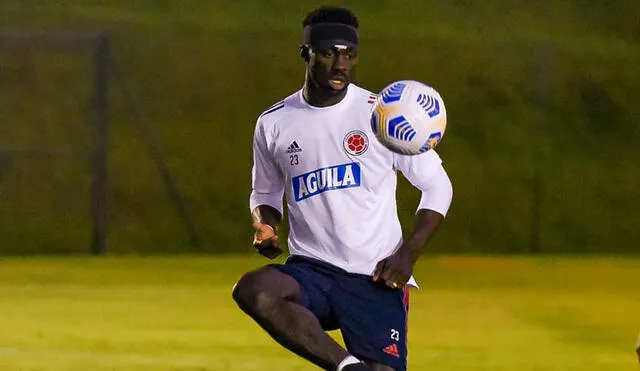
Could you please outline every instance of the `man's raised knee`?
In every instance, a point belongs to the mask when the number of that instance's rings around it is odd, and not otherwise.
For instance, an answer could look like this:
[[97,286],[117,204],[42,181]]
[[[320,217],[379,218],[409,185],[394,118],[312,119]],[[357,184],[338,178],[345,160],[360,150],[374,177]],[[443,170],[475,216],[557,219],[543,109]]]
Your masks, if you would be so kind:
[[240,279],[234,286],[232,292],[232,297],[241,308],[249,305],[253,302],[260,291],[260,279],[259,281],[260,271],[255,271],[244,274]]
[[280,300],[284,300],[296,302],[300,302],[301,298],[301,288],[297,281],[289,275],[283,273],[277,269],[268,266],[248,273],[241,277],[239,281],[234,285],[232,296],[241,309],[247,312],[262,312],[270,310],[273,306],[277,306]]

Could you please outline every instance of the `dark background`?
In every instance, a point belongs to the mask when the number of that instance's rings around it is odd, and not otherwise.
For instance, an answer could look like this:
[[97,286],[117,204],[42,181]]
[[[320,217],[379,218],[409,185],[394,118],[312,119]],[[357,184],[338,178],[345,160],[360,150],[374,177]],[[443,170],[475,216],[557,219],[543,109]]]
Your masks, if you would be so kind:
[[[427,250],[440,253],[638,253],[640,189],[640,105],[640,1],[617,1],[377,1],[344,1],[361,20],[361,50],[356,83],[375,92],[394,80],[413,79],[433,85],[442,95],[448,110],[448,129],[438,149],[454,185],[454,200],[449,216]],[[247,199],[250,191],[251,141],[256,117],[268,106],[302,87],[304,66],[298,56],[302,18],[321,1],[62,1],[4,0],[0,4],[0,29],[87,32],[105,32],[109,37],[112,61],[124,79],[109,76],[109,253],[250,252],[251,229]],[[91,168],[84,151],[91,146],[90,133],[94,62],[91,49],[84,46],[63,47],[24,40],[0,43],[0,253],[88,253],[91,236],[90,199]],[[164,162],[184,200],[184,206],[202,243],[191,245],[184,221],[176,212],[149,149],[150,139],[121,92],[122,80],[135,92],[134,108],[143,114],[164,154]],[[402,223],[408,229],[420,194],[402,180],[398,194]]]

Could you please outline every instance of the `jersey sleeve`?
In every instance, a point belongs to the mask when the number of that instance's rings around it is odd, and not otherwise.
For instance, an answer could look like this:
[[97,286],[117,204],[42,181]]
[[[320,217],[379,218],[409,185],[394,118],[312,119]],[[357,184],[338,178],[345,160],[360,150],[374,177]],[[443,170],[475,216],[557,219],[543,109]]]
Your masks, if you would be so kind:
[[263,122],[259,119],[256,125],[253,142],[252,191],[249,200],[250,211],[261,205],[267,205],[277,209],[282,215],[283,209],[282,201],[284,189],[284,184],[281,173],[277,166],[273,155],[269,148],[265,128]]
[[437,212],[446,217],[453,195],[453,190],[452,185],[448,176],[442,165],[442,160],[434,150],[431,150],[419,155],[406,155],[394,154],[394,168],[401,171],[406,178],[418,189],[422,192],[421,199],[417,209],[429,209]]

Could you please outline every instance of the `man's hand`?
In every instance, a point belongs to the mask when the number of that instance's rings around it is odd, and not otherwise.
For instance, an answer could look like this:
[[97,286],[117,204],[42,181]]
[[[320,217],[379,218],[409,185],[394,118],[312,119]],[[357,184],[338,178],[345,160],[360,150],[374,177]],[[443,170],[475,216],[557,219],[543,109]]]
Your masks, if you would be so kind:
[[411,276],[413,268],[415,262],[408,252],[407,254],[404,249],[401,248],[394,254],[380,261],[376,266],[373,278],[374,281],[382,283],[389,287],[394,289],[403,287],[407,282]]
[[252,225],[255,230],[253,245],[260,254],[270,259],[274,259],[283,252],[279,245],[279,240],[275,229],[268,224],[266,224],[256,222]]
[[380,261],[376,266],[373,277],[374,281],[382,283],[392,288],[399,288],[404,286],[410,278],[412,274],[414,266],[420,255],[421,250],[433,233],[445,217],[437,211],[426,209],[421,209],[417,211],[413,231],[409,237],[395,253],[387,258]]

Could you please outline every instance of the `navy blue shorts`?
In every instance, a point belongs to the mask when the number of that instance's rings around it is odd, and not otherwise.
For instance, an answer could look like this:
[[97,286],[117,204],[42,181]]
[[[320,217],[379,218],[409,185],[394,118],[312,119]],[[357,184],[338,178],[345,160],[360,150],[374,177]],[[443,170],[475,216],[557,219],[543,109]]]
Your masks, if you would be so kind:
[[301,285],[303,305],[311,311],[319,320],[324,330],[340,330],[349,353],[359,358],[392,367],[397,371],[405,371],[407,366],[407,334],[408,288],[391,289],[381,284],[373,282],[371,276],[351,273],[327,263],[305,257],[291,256],[284,265],[275,264],[271,266],[292,277]]

